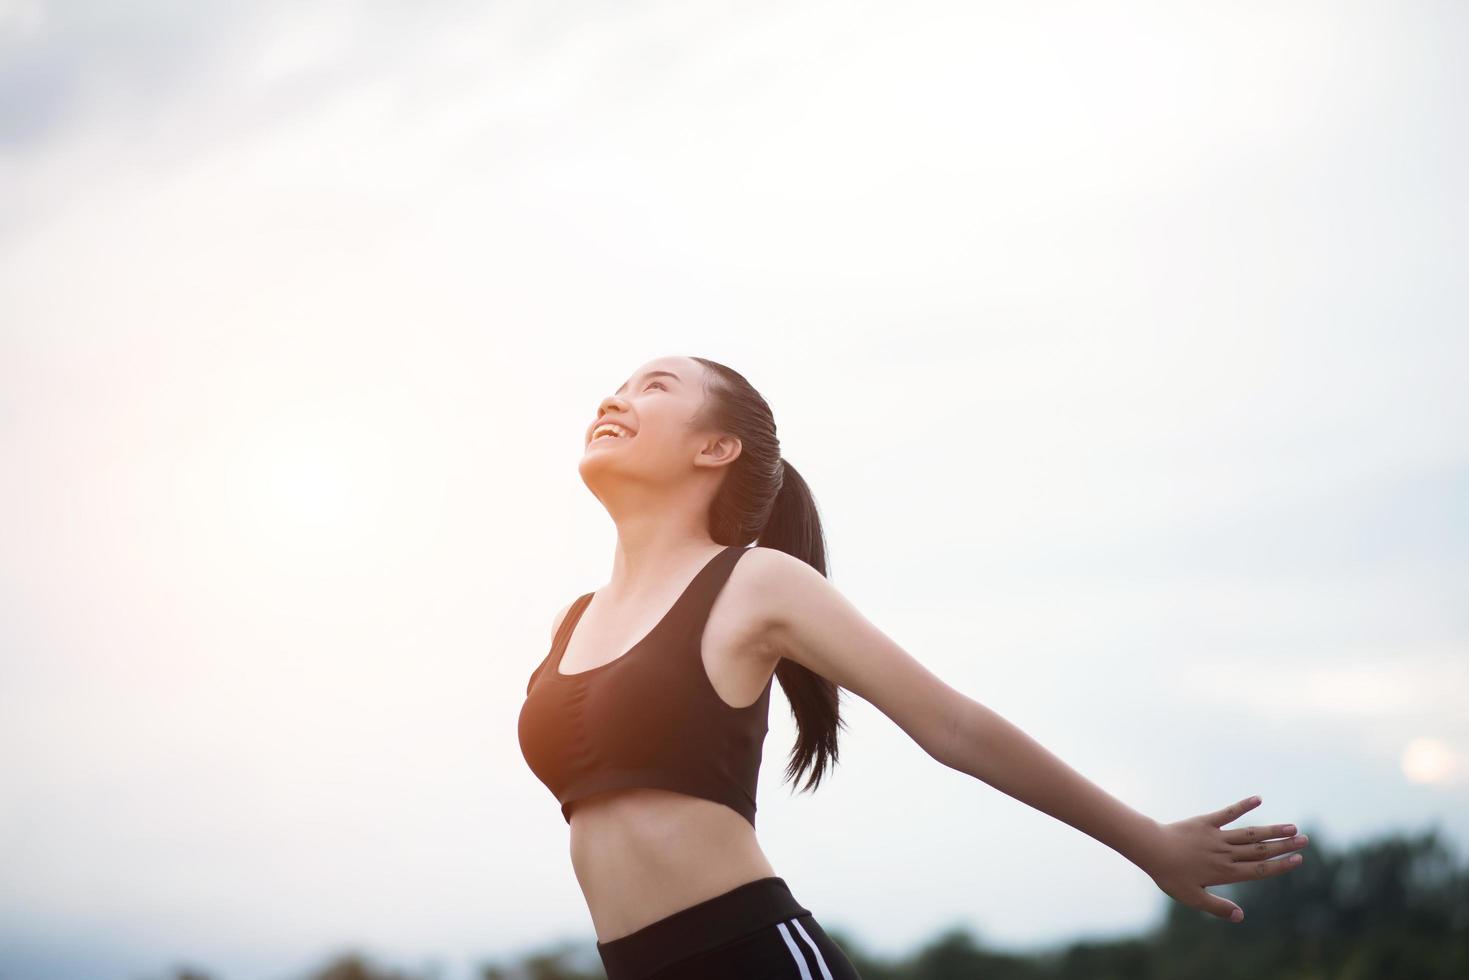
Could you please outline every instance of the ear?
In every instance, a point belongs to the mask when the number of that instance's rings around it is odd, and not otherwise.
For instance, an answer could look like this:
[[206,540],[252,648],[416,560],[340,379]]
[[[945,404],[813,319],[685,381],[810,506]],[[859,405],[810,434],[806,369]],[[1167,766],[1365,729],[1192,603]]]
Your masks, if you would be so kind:
[[704,443],[695,459],[695,466],[721,467],[732,464],[742,453],[742,442],[736,437],[729,435],[719,435],[709,439]]

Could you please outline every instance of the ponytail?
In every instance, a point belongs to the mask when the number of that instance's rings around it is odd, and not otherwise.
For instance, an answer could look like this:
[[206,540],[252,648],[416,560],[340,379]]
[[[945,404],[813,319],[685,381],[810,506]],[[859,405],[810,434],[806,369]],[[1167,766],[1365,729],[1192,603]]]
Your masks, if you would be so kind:
[[[802,771],[811,768],[806,790],[817,788],[826,769],[838,761],[838,729],[844,725],[840,717],[838,685],[794,661],[782,657],[777,666],[776,675],[790,704],[799,732],[786,772],[786,779],[798,780]],[[823,575],[827,576],[826,549],[817,507],[809,486],[797,470],[782,457],[780,463],[781,483],[768,519],[757,541],[758,545],[783,551],[806,562]]]
[[[740,373],[713,360],[693,357],[706,367],[706,402],[700,423],[737,436],[743,447],[710,506],[709,522],[712,539],[722,544],[757,544],[793,555],[827,576],[826,548],[819,513],[810,488],[799,472],[781,456],[774,420],[768,404]],[[782,657],[774,672],[790,704],[799,734],[786,769],[786,779],[798,782],[803,772],[810,771],[803,791],[814,790],[838,757],[838,732],[841,727],[838,685],[794,661]]]

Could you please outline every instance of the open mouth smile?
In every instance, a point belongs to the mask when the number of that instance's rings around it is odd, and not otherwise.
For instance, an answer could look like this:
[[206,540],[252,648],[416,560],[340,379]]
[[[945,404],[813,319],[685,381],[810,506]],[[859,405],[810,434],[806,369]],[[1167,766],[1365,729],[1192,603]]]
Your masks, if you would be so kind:
[[617,423],[608,422],[598,425],[592,434],[589,444],[605,439],[625,439],[632,438],[634,432]]

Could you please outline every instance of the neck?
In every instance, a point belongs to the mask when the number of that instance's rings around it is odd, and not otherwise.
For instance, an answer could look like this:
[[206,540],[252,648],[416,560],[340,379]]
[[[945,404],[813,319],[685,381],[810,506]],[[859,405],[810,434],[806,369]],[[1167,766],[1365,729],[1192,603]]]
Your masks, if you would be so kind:
[[617,518],[618,539],[608,586],[601,591],[614,597],[635,596],[664,591],[669,577],[681,575],[685,569],[707,557],[717,546],[706,531],[705,520],[671,521],[668,514],[650,514]]

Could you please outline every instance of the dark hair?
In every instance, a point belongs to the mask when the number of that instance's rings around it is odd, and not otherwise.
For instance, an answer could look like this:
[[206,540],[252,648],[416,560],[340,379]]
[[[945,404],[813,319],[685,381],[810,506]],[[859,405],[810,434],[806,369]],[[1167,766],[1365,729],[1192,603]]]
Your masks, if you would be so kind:
[[[697,424],[732,434],[741,441],[741,450],[710,506],[709,521],[711,537],[719,544],[745,546],[751,542],[788,553],[827,576],[826,548],[817,506],[805,479],[781,455],[773,414],[765,400],[744,376],[726,365],[701,357],[691,357],[706,367],[705,406]],[[784,778],[798,780],[803,770],[812,769],[805,790],[814,789],[838,756],[837,729],[845,727],[840,716],[839,686],[792,660],[781,658],[775,672],[792,710],[799,731]]]

